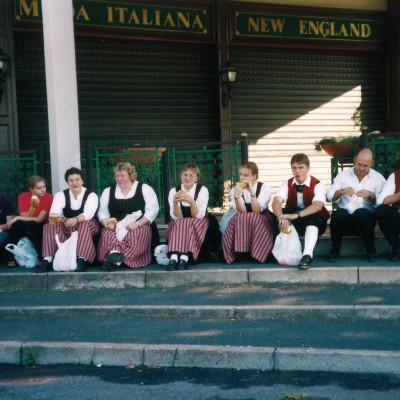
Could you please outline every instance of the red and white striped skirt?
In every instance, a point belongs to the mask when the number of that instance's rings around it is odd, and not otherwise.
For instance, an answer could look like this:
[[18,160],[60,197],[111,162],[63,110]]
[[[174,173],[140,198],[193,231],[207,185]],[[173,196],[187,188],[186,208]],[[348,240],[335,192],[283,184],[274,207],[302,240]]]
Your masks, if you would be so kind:
[[115,230],[110,230],[103,228],[101,231],[101,235],[98,247],[98,261],[103,262],[110,251],[115,250],[123,254],[125,257],[124,263],[131,268],[137,268],[144,267],[150,264],[152,259],[151,250],[151,239],[152,235],[150,225],[145,225],[133,230],[129,230],[125,237],[122,241],[119,241],[116,236]]
[[58,248],[57,244],[55,240],[55,235],[58,234],[60,242],[63,242],[69,238],[74,231],[78,231],[77,257],[84,257],[88,262],[92,263],[96,257],[96,247],[92,238],[100,232],[100,228],[98,222],[94,219],[82,222],[72,228],[67,228],[64,224],[66,218],[62,216],[62,222],[57,222],[52,224],[48,223],[44,225],[42,248],[42,257],[50,256],[54,256]]
[[192,253],[194,261],[198,256],[208,228],[209,222],[207,217],[201,218],[196,218],[190,217],[188,218],[181,218],[170,222],[170,223],[167,229],[166,235],[168,243],[168,252],[177,253]]
[[265,262],[273,247],[274,241],[271,216],[267,215],[252,212],[248,213],[238,213],[230,220],[223,234],[222,239],[224,258],[227,263],[232,263],[236,257],[235,253],[250,252],[252,257],[261,262]]

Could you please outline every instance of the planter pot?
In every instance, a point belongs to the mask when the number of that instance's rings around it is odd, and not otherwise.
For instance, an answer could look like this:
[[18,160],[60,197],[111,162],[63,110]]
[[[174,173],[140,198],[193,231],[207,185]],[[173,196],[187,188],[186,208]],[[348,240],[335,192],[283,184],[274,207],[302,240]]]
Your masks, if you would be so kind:
[[348,142],[346,143],[326,144],[322,144],[321,146],[324,151],[329,155],[332,157],[338,158],[342,158],[353,157],[360,147],[361,146],[357,143],[352,142]]

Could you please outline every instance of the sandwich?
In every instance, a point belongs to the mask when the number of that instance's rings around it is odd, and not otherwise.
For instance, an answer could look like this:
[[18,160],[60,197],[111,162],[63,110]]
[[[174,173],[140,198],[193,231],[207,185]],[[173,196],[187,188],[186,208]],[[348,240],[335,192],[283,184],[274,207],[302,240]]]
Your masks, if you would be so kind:
[[55,213],[51,213],[49,216],[50,221],[55,222],[59,222],[61,221],[61,217],[60,215]]
[[109,225],[113,225],[117,224],[118,220],[117,222],[117,219],[112,217],[112,218],[109,219],[107,223]]

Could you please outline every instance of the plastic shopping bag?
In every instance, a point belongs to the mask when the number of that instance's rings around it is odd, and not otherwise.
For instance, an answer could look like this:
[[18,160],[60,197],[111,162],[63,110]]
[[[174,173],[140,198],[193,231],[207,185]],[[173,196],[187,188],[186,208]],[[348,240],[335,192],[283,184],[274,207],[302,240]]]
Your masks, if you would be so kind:
[[55,237],[58,247],[58,249],[55,255],[53,262],[53,267],[54,271],[62,271],[66,272],[75,270],[77,266],[77,252],[78,232],[74,231],[68,239],[62,243],[58,240],[60,239],[57,233]]
[[223,233],[228,225],[229,221],[238,213],[236,209],[232,208],[231,208],[222,216],[221,221],[219,227],[220,232]]
[[302,253],[300,240],[297,232],[293,225],[291,228],[291,232],[287,234],[282,232],[276,237],[275,243],[272,252],[279,264],[284,265],[297,265],[302,257]]
[[4,247],[10,252],[13,253],[16,263],[20,266],[24,266],[27,268],[35,268],[38,264],[38,255],[34,246],[30,240],[25,236],[18,241],[17,245],[12,244],[8,244]]
[[119,241],[123,241],[128,231],[126,227],[130,222],[138,220],[142,215],[142,214],[140,210],[127,215],[124,219],[118,222],[116,226],[116,236],[118,240]]

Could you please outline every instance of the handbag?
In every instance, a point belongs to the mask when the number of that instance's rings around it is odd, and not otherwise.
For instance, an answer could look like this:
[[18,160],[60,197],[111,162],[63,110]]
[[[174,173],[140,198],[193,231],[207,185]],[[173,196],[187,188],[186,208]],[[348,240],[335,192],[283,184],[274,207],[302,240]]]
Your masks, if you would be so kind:
[[230,208],[222,217],[219,225],[219,229],[221,233],[224,233],[225,230],[228,225],[229,221],[238,213],[236,209],[232,208]]
[[60,242],[58,234],[56,234],[55,239],[58,245],[58,249],[54,257],[53,264],[53,270],[56,271],[65,271],[63,272],[74,271],[77,267],[77,253],[78,231],[74,231],[68,239],[62,243]]
[[300,261],[302,257],[302,253],[300,240],[297,231],[292,224],[290,233],[286,233],[280,232],[276,238],[272,253],[276,259],[279,264],[284,265],[297,265]]
[[25,236],[18,241],[17,245],[12,244],[8,244],[5,246],[6,250],[7,250],[13,254],[16,262],[19,266],[24,266],[27,268],[33,268],[37,266],[39,262],[38,255],[34,246],[30,240]]

